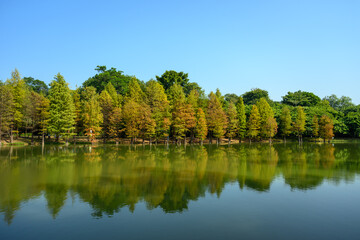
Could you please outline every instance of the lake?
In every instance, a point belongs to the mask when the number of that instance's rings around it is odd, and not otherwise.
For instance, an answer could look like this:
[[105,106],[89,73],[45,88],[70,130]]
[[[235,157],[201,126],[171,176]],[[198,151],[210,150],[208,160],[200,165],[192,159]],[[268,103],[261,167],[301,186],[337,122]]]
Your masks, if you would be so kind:
[[0,147],[0,239],[187,239],[354,239],[360,237],[360,143],[319,144],[312,143],[296,144],[262,144],[185,146],[138,146],[92,145],[32,147]]

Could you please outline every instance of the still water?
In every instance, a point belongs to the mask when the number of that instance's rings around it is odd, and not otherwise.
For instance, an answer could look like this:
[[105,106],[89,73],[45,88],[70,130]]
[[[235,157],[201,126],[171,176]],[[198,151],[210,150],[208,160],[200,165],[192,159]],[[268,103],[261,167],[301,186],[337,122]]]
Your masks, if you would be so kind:
[[198,239],[260,239],[357,239],[360,235],[360,143],[347,144],[285,144],[262,144],[222,146],[132,146],[82,146],[70,147],[48,146],[43,149],[39,147],[0,147],[0,239]]

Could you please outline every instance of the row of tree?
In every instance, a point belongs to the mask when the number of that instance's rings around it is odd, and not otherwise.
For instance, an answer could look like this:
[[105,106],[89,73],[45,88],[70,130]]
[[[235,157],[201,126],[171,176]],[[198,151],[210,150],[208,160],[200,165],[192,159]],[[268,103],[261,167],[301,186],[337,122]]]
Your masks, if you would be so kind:
[[351,99],[344,97],[339,99],[333,95],[322,100],[314,94],[300,91],[286,94],[281,103],[270,100],[266,90],[254,89],[240,96],[233,94],[222,95],[218,89],[206,96],[198,84],[189,82],[188,75],[182,72],[167,71],[161,76],[156,76],[156,80],[150,80],[145,83],[132,76],[125,75],[113,68],[107,70],[105,66],[97,66],[98,73],[84,82],[82,87],[70,90],[62,74],[57,74],[48,88],[44,82],[30,78],[22,78],[17,70],[13,72],[10,79],[0,85],[0,136],[9,136],[10,142],[21,133],[41,136],[44,144],[45,136],[53,136],[58,142],[62,137],[66,142],[72,136],[87,136],[91,142],[100,137],[105,141],[113,138],[117,142],[123,138],[130,138],[132,143],[138,138],[152,142],[162,140],[179,142],[189,137],[191,142],[196,140],[202,143],[207,136],[210,141],[214,138],[218,141],[226,136],[230,141],[234,138],[253,140],[270,139],[276,136],[282,137],[295,136],[301,141],[303,136],[326,139],[331,139],[334,135],[358,137],[360,133],[360,108],[351,103]]

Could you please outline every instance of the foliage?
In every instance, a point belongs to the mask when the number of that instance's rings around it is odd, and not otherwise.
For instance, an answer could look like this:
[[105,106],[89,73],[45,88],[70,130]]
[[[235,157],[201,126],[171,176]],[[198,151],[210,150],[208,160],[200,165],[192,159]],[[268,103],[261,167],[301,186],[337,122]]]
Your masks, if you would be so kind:
[[263,90],[258,88],[254,88],[247,92],[242,95],[243,100],[246,105],[252,105],[257,103],[261,98],[265,98],[268,101],[270,101],[268,93],[266,90]]
[[250,139],[254,139],[255,138],[259,135],[260,131],[260,115],[257,106],[254,104],[252,107],[252,108],[249,119],[247,123],[247,129],[248,127],[247,135]]
[[321,99],[313,93],[302,91],[299,90],[299,91],[292,93],[294,92],[288,92],[287,95],[283,96],[282,99],[283,97],[282,103],[292,106],[313,106],[317,105],[320,101]]
[[238,114],[235,106],[233,102],[230,102],[227,112],[227,122],[228,120],[226,135],[230,139],[235,137],[238,131],[238,127],[239,123]]
[[226,115],[221,106],[221,104],[217,96],[212,92],[209,95],[209,99],[207,111],[207,121],[208,129],[212,135],[216,138],[221,138],[225,134],[225,130],[227,125],[227,122]]
[[292,130],[292,121],[291,117],[290,110],[287,106],[284,106],[281,113],[280,118],[280,130],[283,137],[285,138],[291,134]]
[[46,96],[48,95],[49,88],[48,87],[43,81],[36,79],[35,79],[31,77],[24,77],[23,80],[24,80],[26,85],[33,91],[35,92],[43,95]]
[[242,97],[239,97],[237,102],[236,107],[238,115],[238,135],[240,139],[245,137],[246,131],[246,121],[245,106]]
[[320,120],[319,123],[320,129],[319,127],[319,132],[320,136],[325,140],[323,141],[329,140],[334,136],[333,132],[333,128],[334,128],[333,122],[330,117],[326,116],[328,115],[323,115]]

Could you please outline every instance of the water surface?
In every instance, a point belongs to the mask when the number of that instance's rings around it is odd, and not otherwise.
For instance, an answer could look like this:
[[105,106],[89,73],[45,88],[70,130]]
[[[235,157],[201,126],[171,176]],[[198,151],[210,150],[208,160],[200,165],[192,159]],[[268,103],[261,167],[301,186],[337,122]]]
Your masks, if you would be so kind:
[[246,144],[227,146],[135,146],[81,146],[71,147],[48,146],[43,149],[39,147],[0,147],[0,224],[0,239],[111,239],[115,238],[132,239],[220,239],[224,238],[311,239],[325,238],[332,239],[352,239],[360,237],[360,143],[327,144],[273,144]]

